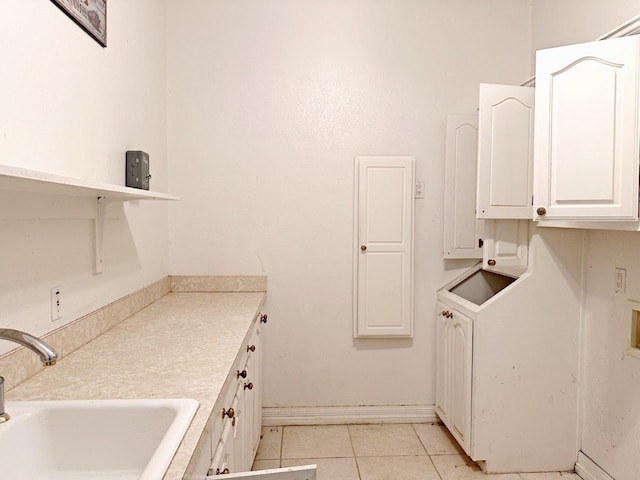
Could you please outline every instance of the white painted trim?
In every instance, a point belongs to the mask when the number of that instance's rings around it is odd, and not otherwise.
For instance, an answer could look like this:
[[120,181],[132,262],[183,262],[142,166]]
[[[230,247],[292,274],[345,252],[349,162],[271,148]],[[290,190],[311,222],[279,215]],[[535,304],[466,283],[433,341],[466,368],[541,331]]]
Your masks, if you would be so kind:
[[439,417],[435,414],[435,405],[395,405],[391,406],[334,406],[312,407],[263,407],[262,426],[297,425],[315,425],[381,423],[421,423],[440,422]]
[[608,474],[592,460],[581,451],[578,454],[577,462],[575,468],[576,473],[584,480],[616,480]]

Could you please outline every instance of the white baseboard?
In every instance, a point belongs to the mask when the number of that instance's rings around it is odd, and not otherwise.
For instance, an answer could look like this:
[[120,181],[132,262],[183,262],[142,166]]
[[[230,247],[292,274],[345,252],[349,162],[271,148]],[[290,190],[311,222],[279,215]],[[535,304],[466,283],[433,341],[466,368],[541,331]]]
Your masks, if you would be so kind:
[[318,407],[264,407],[262,413],[262,425],[267,426],[294,425],[315,425],[381,423],[427,423],[440,421],[436,414],[434,405],[395,405],[391,406],[340,406]]
[[581,451],[578,454],[577,462],[575,468],[576,473],[584,480],[616,480],[608,474],[592,460]]

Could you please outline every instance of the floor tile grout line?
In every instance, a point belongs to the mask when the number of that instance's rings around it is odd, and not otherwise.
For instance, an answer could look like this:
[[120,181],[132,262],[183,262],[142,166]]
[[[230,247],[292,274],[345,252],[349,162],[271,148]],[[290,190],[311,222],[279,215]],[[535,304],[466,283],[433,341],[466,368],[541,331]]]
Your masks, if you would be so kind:
[[355,448],[353,444],[353,440],[352,438],[350,425],[347,425],[347,431],[349,436],[349,440],[351,445],[354,460],[358,477],[359,480],[362,480],[359,463],[358,462],[358,458],[356,455]]
[[443,477],[438,469],[435,464],[426,446],[417,431],[414,424],[412,422],[411,426],[414,432],[418,438],[428,457],[430,462],[433,467],[436,474],[440,479],[440,480],[444,480]]

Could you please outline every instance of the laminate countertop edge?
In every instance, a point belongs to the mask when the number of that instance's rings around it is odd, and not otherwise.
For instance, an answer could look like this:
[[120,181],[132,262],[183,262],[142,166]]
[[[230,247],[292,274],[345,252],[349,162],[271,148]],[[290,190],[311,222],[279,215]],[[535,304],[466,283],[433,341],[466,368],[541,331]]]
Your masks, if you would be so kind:
[[168,480],[179,480],[183,478],[237,356],[254,319],[264,305],[265,292],[202,293],[169,293],[64,358],[54,367],[45,369],[6,393],[7,400],[131,399],[140,398],[193,398],[199,402],[199,407],[163,479]]

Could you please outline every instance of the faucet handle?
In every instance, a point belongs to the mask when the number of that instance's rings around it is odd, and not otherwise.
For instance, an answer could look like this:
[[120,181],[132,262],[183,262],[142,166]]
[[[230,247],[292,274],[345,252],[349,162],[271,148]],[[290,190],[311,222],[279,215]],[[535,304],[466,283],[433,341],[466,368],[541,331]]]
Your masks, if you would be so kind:
[[10,417],[5,411],[4,387],[4,379],[1,375],[0,378],[0,424],[7,422],[10,418]]

